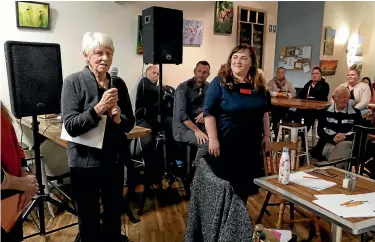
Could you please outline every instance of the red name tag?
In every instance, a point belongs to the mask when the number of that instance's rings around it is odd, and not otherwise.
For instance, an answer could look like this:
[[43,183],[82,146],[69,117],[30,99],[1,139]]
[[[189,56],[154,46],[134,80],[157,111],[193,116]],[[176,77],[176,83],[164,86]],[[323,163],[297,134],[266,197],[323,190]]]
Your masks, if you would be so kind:
[[240,92],[241,94],[245,94],[250,95],[251,93],[251,89],[246,89],[240,88]]

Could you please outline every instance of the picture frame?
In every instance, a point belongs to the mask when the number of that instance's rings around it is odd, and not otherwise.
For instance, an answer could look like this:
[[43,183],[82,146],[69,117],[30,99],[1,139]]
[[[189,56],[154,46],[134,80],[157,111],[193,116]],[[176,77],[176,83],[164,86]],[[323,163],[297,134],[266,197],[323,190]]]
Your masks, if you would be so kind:
[[50,5],[49,3],[30,1],[15,1],[16,13],[16,18],[17,28],[22,29],[32,29],[51,30],[51,24]]
[[234,17],[234,2],[228,1],[216,1],[215,4],[214,25],[214,34],[226,34],[230,35],[232,33],[232,29]]
[[136,54],[141,55],[143,55],[143,38],[142,31],[143,27],[142,22],[142,15],[138,15],[138,19],[137,34],[137,41]]
[[328,56],[333,56],[334,54],[335,38],[336,30],[331,28],[332,27],[327,27],[326,29],[325,27],[324,42],[323,55]]

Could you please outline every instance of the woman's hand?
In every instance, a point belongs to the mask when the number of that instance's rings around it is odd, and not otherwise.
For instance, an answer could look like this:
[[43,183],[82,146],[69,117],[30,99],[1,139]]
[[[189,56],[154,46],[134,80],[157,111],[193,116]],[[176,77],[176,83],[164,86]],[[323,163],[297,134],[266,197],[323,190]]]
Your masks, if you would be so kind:
[[113,119],[112,120],[117,124],[120,124],[121,122],[121,116],[120,118],[121,111],[120,107],[116,104],[110,111],[109,113],[109,117]]
[[263,139],[263,141],[265,145],[265,151],[268,152],[271,150],[271,144],[270,137],[268,136],[264,136]]
[[95,111],[99,114],[97,115],[101,115],[104,113],[108,110],[112,108],[117,104],[118,100],[118,91],[116,88],[112,88],[105,91],[99,103],[95,106]]
[[215,157],[221,156],[220,155],[220,148],[219,141],[217,140],[209,140],[209,154],[210,154]]

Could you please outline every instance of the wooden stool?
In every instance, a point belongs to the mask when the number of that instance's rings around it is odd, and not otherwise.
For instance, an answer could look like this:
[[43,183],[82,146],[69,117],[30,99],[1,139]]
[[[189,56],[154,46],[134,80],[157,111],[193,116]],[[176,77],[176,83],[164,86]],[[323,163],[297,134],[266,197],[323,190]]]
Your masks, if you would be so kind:
[[290,141],[293,142],[297,142],[298,138],[298,134],[300,131],[304,132],[305,146],[305,152],[300,152],[305,155],[307,159],[307,164],[310,165],[310,161],[308,145],[308,137],[307,126],[299,123],[289,122],[287,123],[281,123],[279,127],[279,133],[278,133],[276,142],[278,142],[280,141],[280,137],[282,134],[283,129],[288,131],[289,133]]

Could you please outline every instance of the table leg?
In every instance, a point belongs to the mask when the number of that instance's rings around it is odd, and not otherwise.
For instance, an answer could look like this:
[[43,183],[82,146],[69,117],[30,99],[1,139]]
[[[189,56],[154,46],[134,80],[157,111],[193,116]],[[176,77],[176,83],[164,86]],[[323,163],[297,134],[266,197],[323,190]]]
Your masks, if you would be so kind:
[[331,227],[331,233],[330,242],[341,242],[342,234],[342,228],[336,225],[332,224]]

